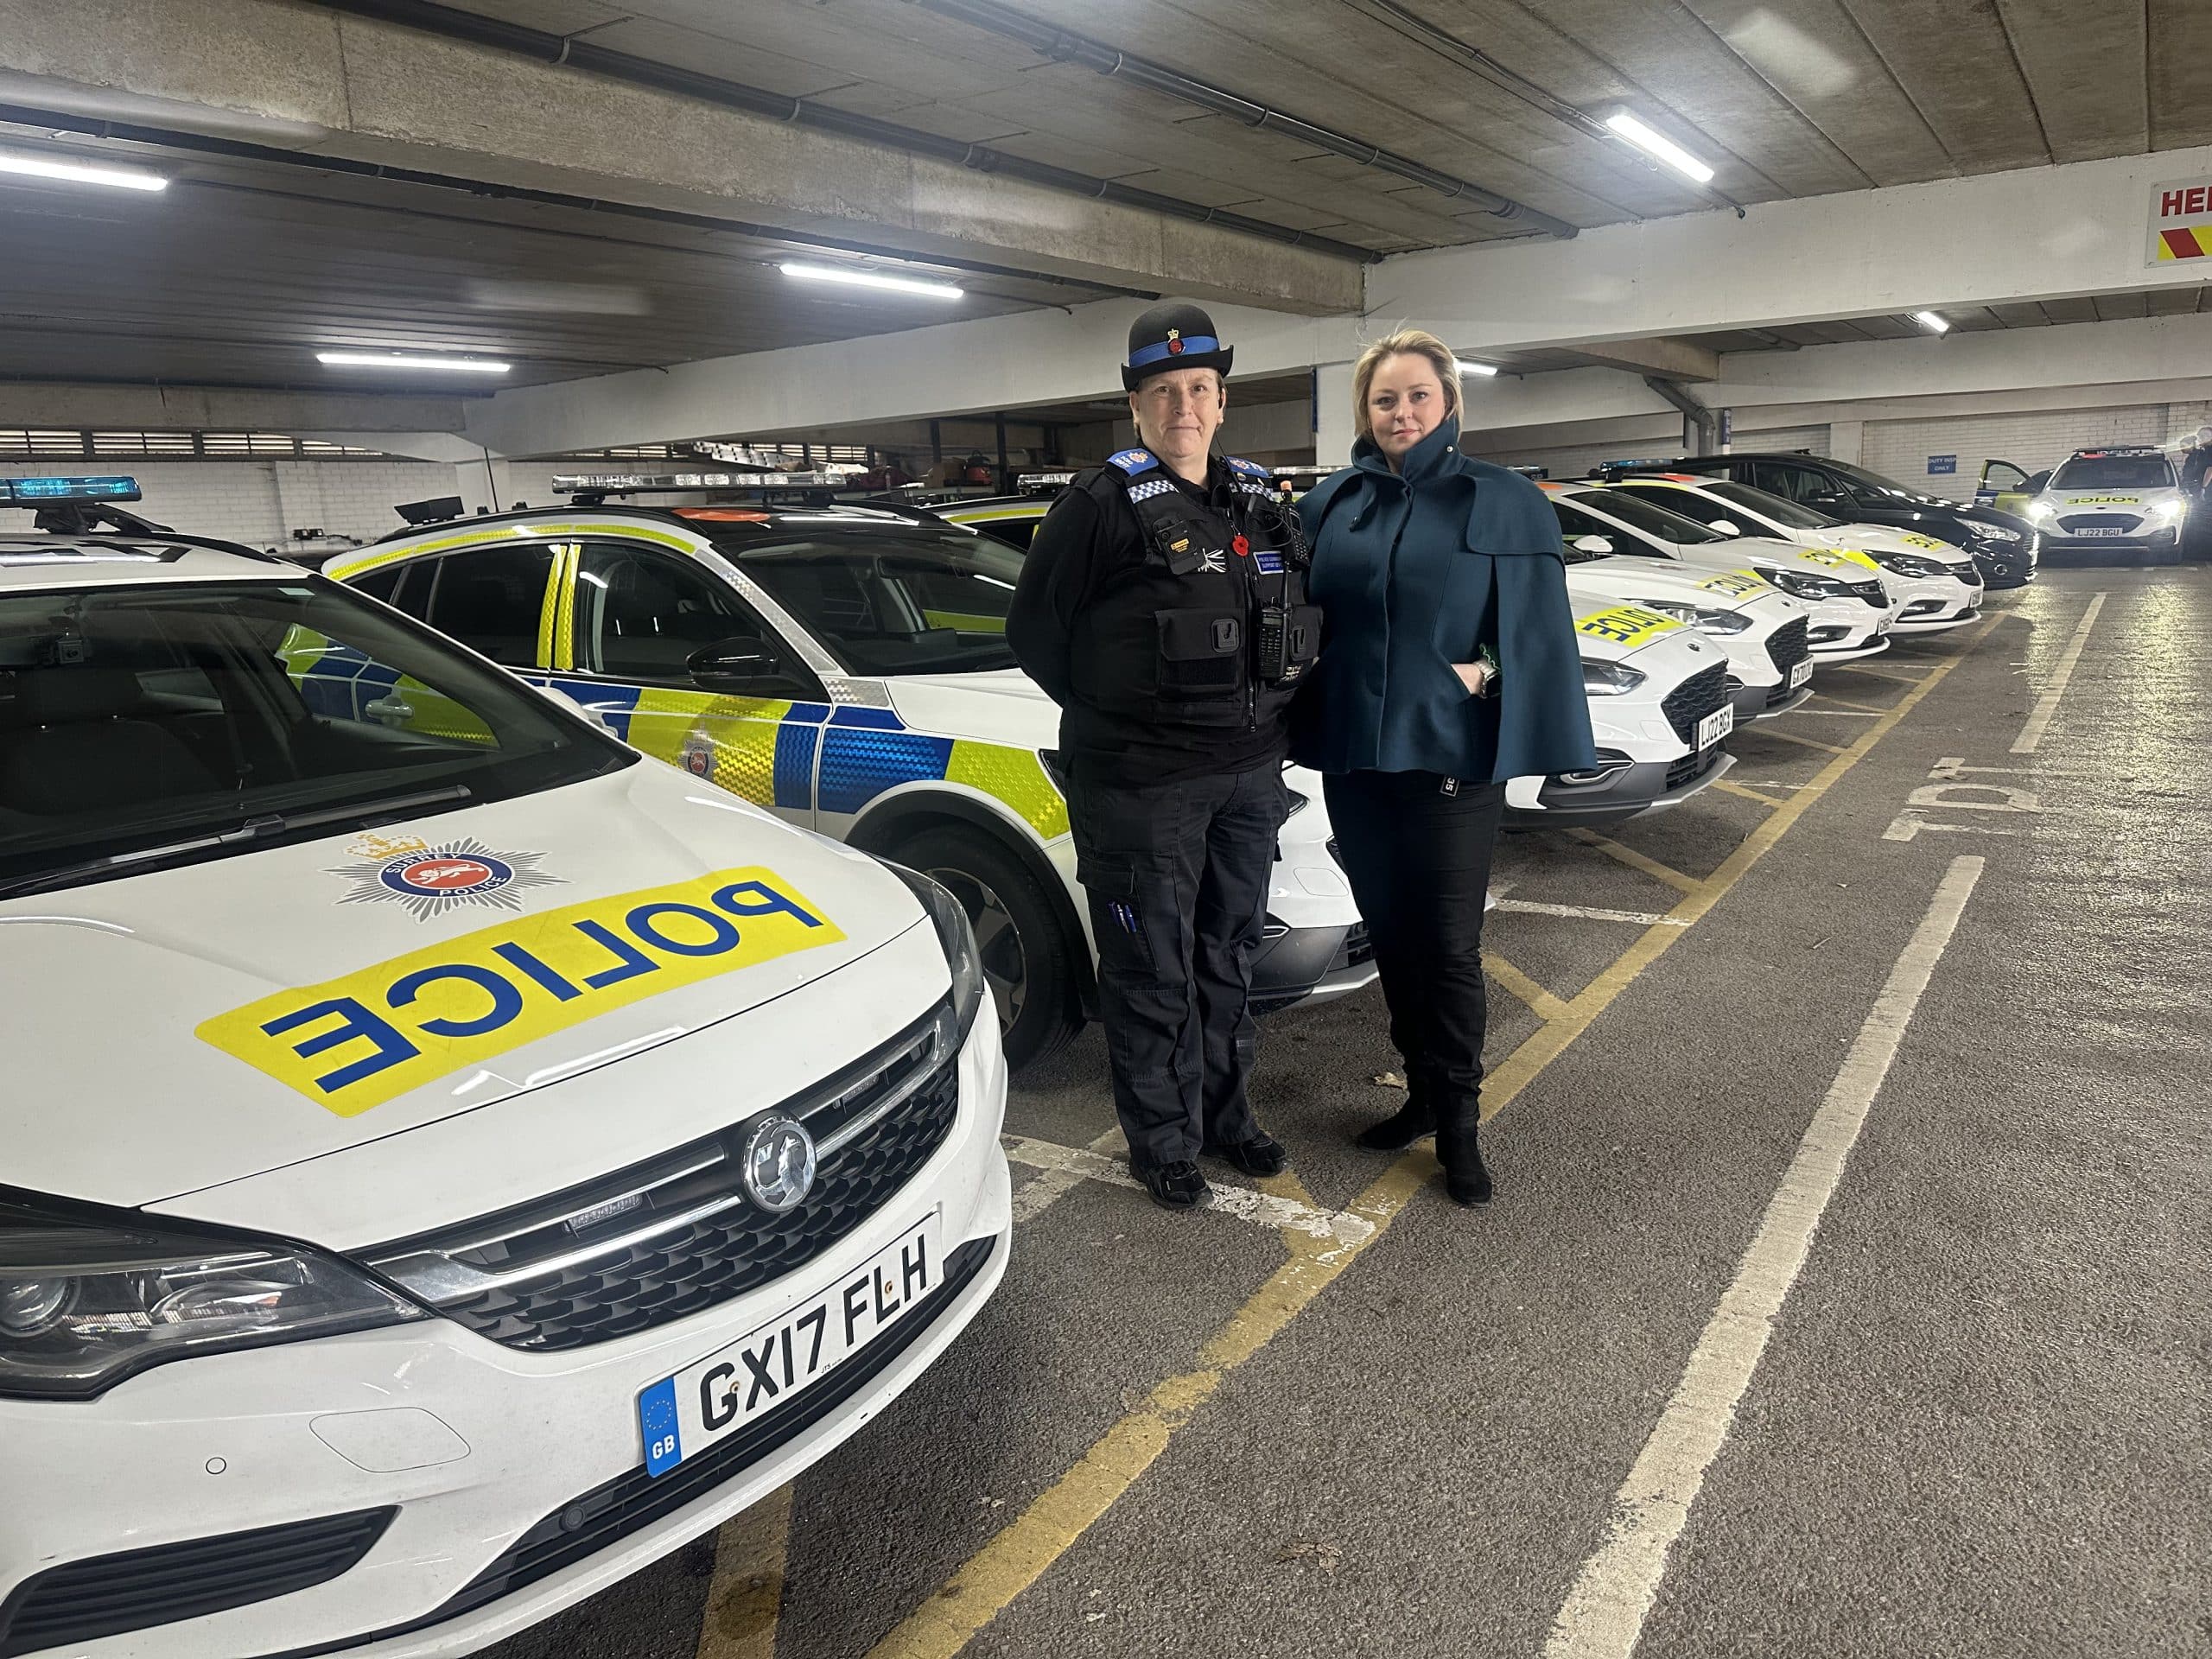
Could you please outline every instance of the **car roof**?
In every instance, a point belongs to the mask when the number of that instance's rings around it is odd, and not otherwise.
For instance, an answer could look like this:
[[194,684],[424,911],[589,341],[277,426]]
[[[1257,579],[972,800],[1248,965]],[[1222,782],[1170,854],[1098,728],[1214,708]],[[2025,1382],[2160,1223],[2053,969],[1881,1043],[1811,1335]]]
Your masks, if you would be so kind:
[[69,588],[138,583],[251,580],[302,581],[310,574],[302,567],[262,555],[190,538],[137,534],[22,532],[0,531],[0,590]]

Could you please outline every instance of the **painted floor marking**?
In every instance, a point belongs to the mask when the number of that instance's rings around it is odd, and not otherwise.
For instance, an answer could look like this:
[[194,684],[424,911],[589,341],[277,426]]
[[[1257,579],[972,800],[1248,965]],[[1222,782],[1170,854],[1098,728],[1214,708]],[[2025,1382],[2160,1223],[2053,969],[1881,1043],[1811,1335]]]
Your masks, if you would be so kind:
[[1695,892],[1700,884],[1699,879],[1678,871],[1642,853],[1584,827],[1569,827],[1565,832],[1570,838],[1593,848],[1614,860],[1685,893]]
[[1886,711],[1877,706],[1866,704],[1842,697],[1823,690],[1815,693],[1817,699],[1840,704],[1847,709],[1879,714]]
[[1522,900],[1500,899],[1491,907],[1497,911],[1571,918],[1629,924],[1647,927],[1657,925],[1688,925],[1671,918],[1656,913]]
[[[1319,1241],[1285,1232],[1291,1256],[1198,1351],[1193,1370],[1167,1377],[1097,1440],[1077,1463],[977,1550],[944,1583],[870,1650],[867,1659],[950,1659],[1073,1546],[1149,1468],[1238,1365],[1261,1351],[1387,1229],[1438,1170],[1433,1154],[1422,1148],[1401,1156],[1347,1208],[1347,1213],[1372,1223],[1373,1231],[1360,1243],[1325,1252]],[[1729,857],[1670,913],[1669,925],[1649,927],[1598,981],[1571,1000],[1565,1013],[1523,1041],[1485,1081],[1485,1119],[1492,1118],[1746,874],[1807,810],[1967,658],[1962,652],[1939,664],[1846,753],[1827,764],[1799,796],[1764,819]],[[2004,617],[1999,613],[1972,637],[1975,645]]]
[[[1278,1230],[1286,1230],[1344,1245],[1362,1243],[1372,1234],[1372,1224],[1359,1216],[1326,1211],[1297,1198],[1224,1183],[1209,1171],[1214,1197],[1207,1211]],[[1070,1178],[1071,1184],[1087,1179],[1140,1192],[1146,1190],[1129,1170],[1126,1161],[1085,1148],[1077,1148],[1023,1136],[1005,1134],[1001,1141],[1010,1161]]]
[[785,1572],[793,1489],[788,1484],[725,1522],[715,1535],[714,1571],[708,1592],[695,1659],[774,1659]]
[[1879,667],[1857,663],[1827,664],[1824,671],[1850,672],[1886,679],[1906,684],[1919,684],[1924,677],[1887,667]]
[[1758,802],[1772,807],[1783,804],[1779,798],[1766,794],[1757,789],[1726,779],[1715,779],[1713,786],[1732,795]]
[[1563,1001],[1494,951],[1486,949],[1481,953],[1484,972],[1542,1020],[1549,1020],[1566,1007]]
[[1758,734],[1805,747],[1836,755],[1843,754],[1847,751],[1842,747],[1798,735],[1785,730],[1769,728]]
[[2062,696],[2069,687],[2088,639],[2108,594],[2101,590],[2094,594],[2075,631],[2044,691],[2011,748],[2012,753],[2032,753],[2037,749]]
[[1656,1426],[1615,1498],[1610,1534],[1579,1575],[1543,1650],[1544,1659],[1630,1659],[1656,1597],[1670,1548],[1681,1532],[1771,1337],[1775,1323],[1808,1256],[1826,1206],[1837,1189],[1851,1152],[1985,865],[1980,856],[1954,858],[1925,914],[1895,965],[1799,1147]]
[[[1015,1190],[1011,1203],[1012,1219],[1017,1226],[1035,1219],[1087,1178],[1084,1169],[1066,1164],[1050,1167],[1038,1166],[1043,1172]],[[1126,1142],[1120,1128],[1110,1128],[1090,1143],[1085,1151],[1102,1158],[1109,1158],[1117,1150],[1126,1150]]]

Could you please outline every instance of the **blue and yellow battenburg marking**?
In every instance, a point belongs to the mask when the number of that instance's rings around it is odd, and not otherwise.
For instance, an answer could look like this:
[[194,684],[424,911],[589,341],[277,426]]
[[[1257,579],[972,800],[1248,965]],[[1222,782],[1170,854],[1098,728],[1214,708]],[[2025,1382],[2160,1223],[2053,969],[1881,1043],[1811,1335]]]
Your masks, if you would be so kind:
[[1661,634],[1683,626],[1680,620],[1642,607],[1624,604],[1583,616],[1575,620],[1578,632],[1608,639],[1627,648],[1637,647]]
[[340,1116],[353,1116],[445,1076],[639,1001],[844,938],[842,931],[771,869],[753,867],[718,871],[695,880],[594,899],[465,934],[312,986],[285,989],[201,1023],[195,1035]]
[[1842,568],[1854,565],[1878,574],[1880,568],[1870,556],[1856,550],[1802,547],[1796,550],[1798,560],[1834,568]]
[[1696,585],[1701,589],[1732,598],[1748,597],[1770,590],[1772,585],[1750,570],[1738,570],[1720,573],[1699,580]]

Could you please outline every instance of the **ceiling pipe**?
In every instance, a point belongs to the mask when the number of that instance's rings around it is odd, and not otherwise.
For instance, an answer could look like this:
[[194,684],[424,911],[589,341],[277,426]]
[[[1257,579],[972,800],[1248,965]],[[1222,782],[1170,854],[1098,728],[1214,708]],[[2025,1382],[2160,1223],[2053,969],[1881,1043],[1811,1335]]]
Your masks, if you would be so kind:
[[1452,200],[1466,201],[1497,219],[1560,238],[1575,237],[1576,226],[1472,183],[1334,130],[1313,124],[1022,13],[995,0],[912,0],[925,10],[1016,41],[1054,60],[1075,63],[1185,103],[1205,108],[1255,128],[1273,131],[1409,181]]
[[965,143],[799,98],[790,97],[594,44],[588,39],[552,34],[423,0],[317,0],[328,9],[409,28],[714,104],[1065,191],[1369,264],[1383,257],[1380,251],[1033,161],[981,144]]

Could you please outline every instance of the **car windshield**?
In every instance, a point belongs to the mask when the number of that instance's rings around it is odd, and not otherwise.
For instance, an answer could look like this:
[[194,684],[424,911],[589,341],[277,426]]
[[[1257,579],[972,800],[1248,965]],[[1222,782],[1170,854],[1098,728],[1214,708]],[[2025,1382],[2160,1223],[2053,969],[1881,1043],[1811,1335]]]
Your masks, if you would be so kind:
[[2129,455],[2076,456],[2062,464],[2050,479],[2049,488],[2063,491],[2144,491],[2174,487],[2170,463],[2163,454]]
[[100,585],[0,593],[0,893],[67,885],[358,829],[410,814],[535,792],[630,765],[635,755],[582,722],[559,719],[537,691],[461,653],[440,638],[337,586],[302,574],[301,580]]
[[1743,506],[1787,529],[1811,530],[1832,528],[1845,522],[1775,494],[1728,480],[1713,480],[1704,486],[1709,495]]
[[1825,459],[1820,464],[1858,486],[1863,505],[1879,505],[1886,499],[1920,504],[1955,505],[1911,489],[1856,465]]
[[1578,492],[1570,498],[1575,505],[1621,523],[1630,528],[1675,544],[1693,545],[1727,540],[1729,537],[1624,489],[1605,488]]
[[1007,617],[1023,562],[1022,553],[988,537],[908,525],[889,530],[851,529],[786,539],[790,516],[757,539],[724,541],[721,545],[850,673],[872,676],[994,671],[1018,665],[1005,639]]

